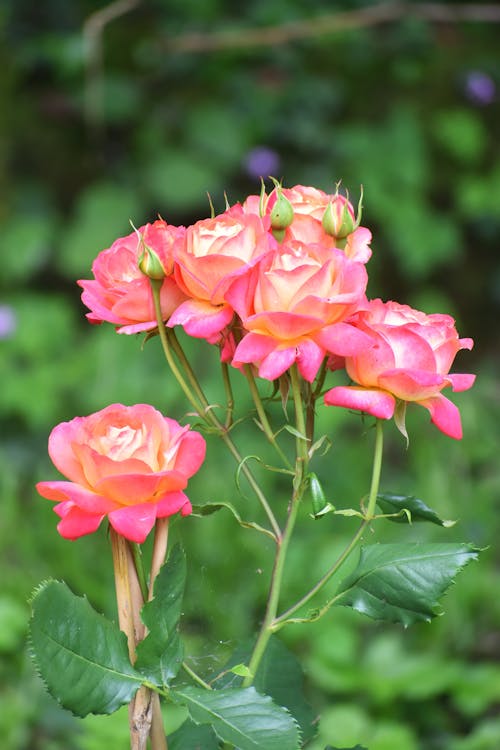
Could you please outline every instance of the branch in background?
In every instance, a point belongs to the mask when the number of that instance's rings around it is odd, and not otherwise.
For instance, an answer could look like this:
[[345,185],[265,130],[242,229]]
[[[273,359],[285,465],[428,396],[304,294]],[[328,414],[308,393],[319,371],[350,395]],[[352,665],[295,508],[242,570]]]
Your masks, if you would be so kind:
[[102,72],[103,66],[103,45],[102,40],[105,27],[114,20],[129,12],[139,5],[141,0],[115,0],[115,1],[93,13],[85,20],[82,31],[84,48],[85,72],[84,103],[84,117],[89,128],[95,135],[99,135],[104,120],[103,113],[103,88],[102,84],[103,78]]
[[351,11],[336,12],[311,19],[289,22],[273,26],[248,28],[210,32],[190,32],[162,39],[162,43],[171,53],[202,52],[246,47],[273,46],[297,40],[335,34],[348,30],[370,27],[412,18],[438,23],[479,22],[500,22],[500,6],[496,4],[469,4],[449,5],[438,3],[382,3]]

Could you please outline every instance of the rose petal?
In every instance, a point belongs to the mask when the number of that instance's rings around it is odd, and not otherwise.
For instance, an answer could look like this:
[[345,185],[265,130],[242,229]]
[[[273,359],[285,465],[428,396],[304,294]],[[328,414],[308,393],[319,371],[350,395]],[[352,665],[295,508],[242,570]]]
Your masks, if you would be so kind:
[[349,386],[337,386],[326,392],[324,398],[326,405],[339,406],[350,409],[355,409],[372,415],[378,418],[389,419],[393,416],[395,407],[395,398],[390,394],[384,391],[359,387]]
[[182,490],[187,486],[187,477],[179,472],[173,470],[153,474],[127,475],[120,475],[104,478],[97,483],[95,488],[98,492],[111,498],[121,505],[141,504],[155,499],[166,492]]
[[316,376],[323,360],[326,352],[312,340],[307,340],[302,342],[298,346],[297,364],[299,371],[306,381],[312,382]]
[[344,357],[348,357],[357,355],[365,349],[371,347],[373,342],[371,337],[362,331],[350,324],[341,322],[327,326],[315,336],[315,340],[328,352]]
[[259,376],[268,380],[274,380],[278,378],[291,367],[296,360],[298,353],[297,348],[295,346],[284,349],[277,348],[269,354],[263,359],[259,368]]
[[460,440],[463,436],[460,413],[455,404],[441,394],[418,402],[418,403],[428,409],[431,415],[431,421],[445,434],[455,439]]
[[183,516],[189,515],[192,511],[192,507],[190,501],[184,493],[179,492],[177,493],[169,493],[157,503],[157,518],[168,517],[175,514],[180,511]]
[[50,481],[46,482],[40,482],[35,486],[40,495],[50,500],[70,501],[84,511],[91,513],[106,513],[120,507],[119,503],[114,502],[109,498],[93,492],[75,483],[60,481]]
[[57,529],[61,536],[66,539],[73,540],[85,535],[95,532],[98,528],[105,514],[94,514],[88,513],[75,506],[63,510],[64,514],[61,520],[57,525]]
[[476,378],[475,374],[460,374],[457,373],[453,374],[448,374],[445,379],[449,380],[452,386],[452,390],[456,392],[463,391],[470,389],[474,383]]
[[180,444],[175,463],[175,469],[188,478],[195,474],[203,463],[206,452],[206,441],[198,432],[187,432],[184,436]]
[[140,544],[144,542],[156,522],[157,507],[156,503],[144,503],[136,505],[130,506],[116,510],[108,514],[109,521],[117,533],[129,540]]
[[232,364],[235,367],[239,367],[245,363],[252,363],[256,364],[276,348],[277,344],[273,338],[259,334],[247,333],[239,343],[235,350],[234,357]]
[[190,299],[180,305],[171,316],[168,322],[168,327],[173,327],[180,324],[189,335],[198,338],[208,338],[218,333],[231,322],[233,315],[233,309],[228,304],[218,305],[216,306],[207,301],[201,300]]
[[423,370],[415,370],[393,369],[380,374],[378,378],[378,384],[385,390],[389,391],[401,399],[409,401],[420,400],[424,397],[430,397],[439,391],[446,383],[446,378],[435,372],[431,372]]

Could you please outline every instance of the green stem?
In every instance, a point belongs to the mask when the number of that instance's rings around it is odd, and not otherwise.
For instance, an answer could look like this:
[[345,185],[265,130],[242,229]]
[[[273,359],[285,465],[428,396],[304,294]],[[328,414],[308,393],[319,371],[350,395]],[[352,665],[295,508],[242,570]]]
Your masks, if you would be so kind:
[[372,471],[369,496],[367,509],[362,523],[355,535],[329,569],[309,591],[299,600],[273,621],[273,630],[277,631],[286,623],[291,615],[302,607],[320,591],[341,566],[354,549],[373,520],[381,473],[383,450],[383,421],[378,419],[376,425],[376,433]]
[[373,519],[375,513],[375,509],[380,481],[383,451],[383,421],[380,419],[376,419],[376,432],[374,456],[371,484],[365,519],[369,520]]
[[196,375],[179,341],[174,330],[175,329],[165,328],[168,341],[176,355],[185,373],[187,378],[200,402],[204,404],[205,408],[209,408],[208,402]]
[[291,383],[295,408],[296,438],[296,453],[295,474],[293,482],[293,492],[288,511],[287,521],[281,538],[278,542],[265,615],[248,665],[251,675],[243,680],[243,686],[246,687],[252,683],[270,638],[273,632],[273,624],[277,614],[286,558],[290,542],[297,518],[301,500],[306,484],[304,480],[307,468],[308,456],[307,438],[305,436],[305,425],[304,412],[301,391],[301,380],[295,364],[291,369]]
[[160,292],[162,284],[162,280],[150,279],[153,296],[153,300],[160,338],[165,357],[176,379],[188,400],[198,414],[203,415],[203,410],[190,389],[178,367],[172,354],[161,309]]
[[208,690],[212,690],[212,687],[206,682],[196,673],[193,671],[185,661],[182,662],[182,667],[187,674],[198,684],[202,687]]
[[263,430],[268,440],[277,452],[284,464],[289,469],[293,468],[289,460],[277,442],[276,438],[270,424],[266,413],[257,387],[252,369],[250,365],[245,365],[244,369],[247,377],[247,381],[252,398]]
[[301,380],[295,363],[290,369],[291,385],[294,403],[295,413],[296,429],[298,433],[296,440],[297,459],[302,463],[302,468],[300,472],[300,482],[302,478],[308,459],[308,442],[306,432],[306,427],[301,390]]
[[273,632],[272,626],[277,613],[286,557],[290,541],[297,517],[300,504],[300,495],[294,492],[287,520],[282,537],[278,543],[272,575],[268,601],[264,618],[248,665],[251,675],[243,680],[243,687],[247,687],[252,683],[270,638]]
[[233,392],[229,372],[228,366],[226,362],[221,362],[221,369],[224,388],[226,396],[226,418],[224,426],[226,430],[229,430],[233,422],[234,400]]
[[148,595],[148,588],[146,576],[143,564],[141,545],[132,542],[128,542],[131,551],[138,580],[141,591],[144,601],[147,601]]
[[278,617],[275,618],[272,626],[273,632],[276,632],[288,622],[291,615],[304,606],[314,595],[320,591],[341,566],[353,550],[361,538],[365,530],[369,526],[369,522],[364,520],[354,536],[330,568],[314,586],[298,601]]
[[[160,297],[161,281],[150,279],[159,334],[166,360],[173,374],[186,396],[198,415],[209,425],[216,428],[221,438],[236,460],[265,512],[268,518],[276,538],[280,537],[281,529],[267,500],[259,485],[248,466],[243,462],[243,458],[225,428],[211,409],[208,401],[176,337],[171,333],[167,334],[161,310]],[[181,363],[188,379],[196,394],[195,397],[173,358],[169,340],[175,348],[176,355]]]

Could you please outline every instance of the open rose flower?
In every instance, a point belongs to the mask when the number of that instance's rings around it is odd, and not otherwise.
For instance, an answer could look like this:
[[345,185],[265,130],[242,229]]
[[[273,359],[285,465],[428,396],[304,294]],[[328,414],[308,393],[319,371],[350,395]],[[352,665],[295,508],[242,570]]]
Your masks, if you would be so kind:
[[279,378],[295,361],[302,376],[310,382],[315,378],[327,350],[343,356],[355,353],[369,340],[364,333],[344,322],[365,299],[367,275],[364,265],[350,260],[339,249],[293,242],[287,245],[283,244],[275,254],[266,257],[247,274],[236,279],[225,296],[239,315],[246,333],[237,346],[232,364],[237,367],[247,362],[259,365],[259,376],[270,380]]
[[225,291],[234,278],[256,262],[261,257],[275,248],[276,242],[267,230],[269,223],[252,214],[245,214],[240,206],[236,205],[216,217],[199,221],[187,229],[184,243],[176,248],[175,278],[179,286],[189,298],[176,311],[169,322],[169,326],[181,325],[189,335],[213,341],[218,339],[218,334],[230,323],[234,311],[225,298]]
[[[312,244],[321,244],[327,247],[341,247],[348,257],[359,262],[366,263],[371,256],[371,250],[369,246],[371,239],[371,232],[365,227],[357,227],[343,236],[342,240],[336,240],[334,236],[326,232],[323,225],[323,218],[328,207],[332,206],[334,216],[341,216],[345,208],[354,226],[357,222],[352,204],[343,196],[339,194],[329,194],[316,188],[302,185],[297,185],[291,188],[281,188],[280,192],[291,204],[294,213],[293,222],[286,228],[284,236],[284,242],[296,241]],[[278,197],[278,191],[276,189],[263,199],[259,196],[254,195],[247,198],[243,205],[245,212],[258,214],[263,205],[266,215],[270,215]]]
[[118,326],[118,332],[131,334],[152,329],[157,325],[150,282],[149,278],[142,273],[138,266],[140,255],[145,244],[155,252],[166,273],[160,293],[163,319],[168,320],[171,314],[185,298],[171,275],[173,270],[173,246],[184,237],[185,228],[168,225],[164,220],[158,220],[151,224],[147,224],[125,237],[117,239],[109,248],[99,253],[92,266],[94,280],[81,280],[77,283],[83,288],[82,301],[92,311],[86,315],[91,323],[109,322]]
[[49,454],[55,466],[70,481],[45,481],[37,484],[37,490],[44,497],[58,502],[54,509],[61,519],[57,527],[61,536],[71,540],[96,531],[105,515],[117,533],[134,542],[143,543],[158,518],[168,517],[178,512],[187,516],[192,510],[190,502],[182,490],[186,487],[188,480],[200,468],[205,456],[205,440],[201,435],[164,416],[151,406],[143,404],[128,407],[121,404],[114,404],[86,417],[78,417],[55,426],[49,438]]
[[354,355],[345,358],[345,367],[349,376],[358,385],[334,387],[325,394],[326,404],[361,410],[379,418],[389,419],[393,416],[397,399],[407,402],[415,402],[429,410],[432,422],[444,433],[458,440],[463,436],[460,415],[457,407],[440,392],[446,387],[451,387],[453,391],[464,391],[472,386],[476,376],[469,374],[450,374],[449,370],[458,351],[472,348],[473,342],[468,338],[459,339],[453,320],[450,316],[441,314],[426,314],[395,302],[384,303],[378,299],[370,302],[367,309],[356,314],[355,326],[371,338],[371,345]]

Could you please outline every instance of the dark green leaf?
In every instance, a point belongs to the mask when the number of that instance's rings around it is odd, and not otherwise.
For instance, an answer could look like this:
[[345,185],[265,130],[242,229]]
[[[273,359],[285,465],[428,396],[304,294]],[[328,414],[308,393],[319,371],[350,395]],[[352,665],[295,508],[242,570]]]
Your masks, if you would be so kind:
[[368,750],[365,747],[358,744],[358,745],[355,746],[350,748],[336,748],[330,745],[326,746],[324,750]]
[[168,685],[169,681],[177,674],[183,659],[183,647],[177,630],[181,612],[186,576],[186,564],[184,552],[178,544],[173,550],[166,563],[162,566],[155,582],[153,599],[145,604],[141,612],[141,617],[149,632],[145,639],[137,645],[137,660],[135,666],[157,685]]
[[[388,519],[400,523],[406,523],[416,521],[427,521],[441,526],[448,527],[454,525],[454,521],[447,521],[442,519],[420,499],[413,496],[407,496],[390,493],[377,494],[377,503],[384,514],[399,514]],[[410,515],[410,519],[408,516],[404,511],[408,511]]]
[[406,626],[418,621],[428,621],[441,612],[438,600],[452,583],[456,574],[469,562],[476,559],[479,550],[467,544],[411,544],[377,544],[361,548],[358,566],[340,585],[338,592],[340,596],[336,603],[348,606],[375,619],[401,623]]
[[168,750],[218,750],[219,746],[219,741],[212,728],[208,724],[198,725],[188,719],[182,724],[183,725],[168,737]]
[[33,612],[30,624],[30,633],[32,652],[37,668],[49,691],[65,708],[82,717],[90,713],[107,714],[114,712],[122,705],[128,703],[142,683],[142,676],[130,665],[126,636],[116,626],[94,610],[86,598],[78,597],[71,592],[64,582],[50,581],[38,588],[32,601]]
[[[254,679],[253,684],[258,692],[270,696],[276,704],[287,708],[299,724],[303,742],[307,741],[315,735],[317,728],[314,722],[315,715],[312,709],[305,699],[303,692],[303,674],[301,664],[296,658],[277,637],[273,636],[269,642]],[[230,660],[230,665],[248,662],[253,648],[253,643],[249,643],[242,646],[235,651]],[[233,687],[241,685],[241,679],[232,674],[225,673],[221,680],[216,681],[216,686]]]
[[241,750],[296,750],[299,746],[299,731],[296,723],[287,710],[274,704],[269,696],[260,695],[253,687],[244,689],[205,690],[200,688],[187,687],[171,692],[170,696],[176,703],[187,706],[191,717],[197,724],[211,724],[219,737],[224,741],[231,743]]

